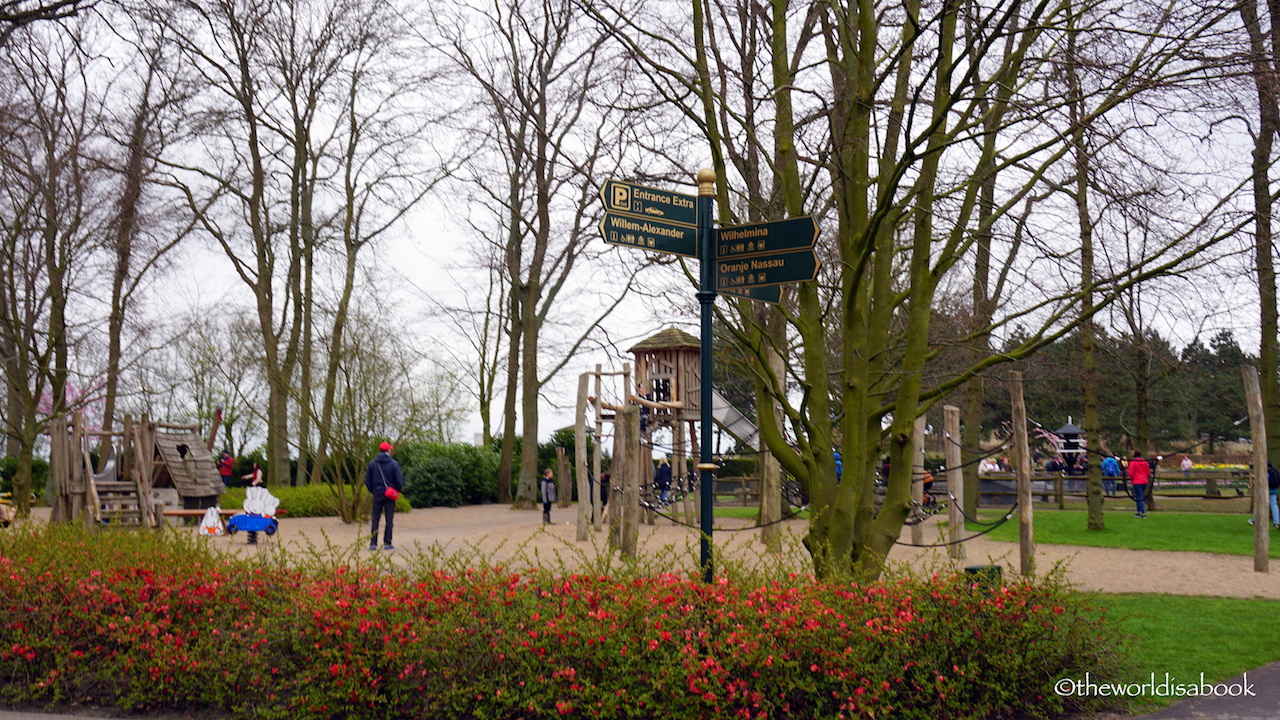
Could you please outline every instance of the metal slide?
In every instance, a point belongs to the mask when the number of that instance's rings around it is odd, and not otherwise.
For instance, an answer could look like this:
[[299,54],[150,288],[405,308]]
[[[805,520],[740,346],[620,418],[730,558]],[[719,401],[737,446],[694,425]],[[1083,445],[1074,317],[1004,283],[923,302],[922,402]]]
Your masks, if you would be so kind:
[[733,406],[717,391],[713,391],[712,396],[713,401],[712,414],[715,422],[736,439],[754,450],[759,450],[759,432],[757,427],[746,417]]

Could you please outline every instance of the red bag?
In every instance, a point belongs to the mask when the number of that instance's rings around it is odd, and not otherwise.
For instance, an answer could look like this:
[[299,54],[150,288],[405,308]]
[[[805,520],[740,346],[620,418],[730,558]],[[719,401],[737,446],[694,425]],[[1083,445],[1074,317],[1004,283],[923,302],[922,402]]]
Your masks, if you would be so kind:
[[394,501],[399,499],[400,495],[399,493],[395,488],[388,487],[385,491],[385,497]]

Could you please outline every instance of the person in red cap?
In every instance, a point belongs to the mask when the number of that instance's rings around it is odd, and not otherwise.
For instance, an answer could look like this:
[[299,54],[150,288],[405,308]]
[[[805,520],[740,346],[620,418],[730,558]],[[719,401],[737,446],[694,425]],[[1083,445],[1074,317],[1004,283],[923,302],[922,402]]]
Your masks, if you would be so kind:
[[383,538],[383,550],[395,550],[392,543],[395,502],[403,488],[403,477],[400,465],[389,454],[393,448],[389,442],[382,442],[379,447],[380,453],[369,463],[366,473],[366,486],[372,495],[372,524],[369,550],[377,551],[378,532],[381,516],[385,514],[385,528]]

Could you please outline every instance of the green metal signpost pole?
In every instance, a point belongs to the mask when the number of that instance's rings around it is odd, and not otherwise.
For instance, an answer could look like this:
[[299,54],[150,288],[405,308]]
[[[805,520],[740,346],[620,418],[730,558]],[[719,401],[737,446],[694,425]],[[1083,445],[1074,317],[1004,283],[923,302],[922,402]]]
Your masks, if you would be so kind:
[[712,583],[714,576],[711,542],[714,520],[713,509],[714,499],[712,470],[716,467],[712,462],[713,388],[712,384],[713,318],[713,305],[716,298],[715,275],[716,246],[712,219],[716,177],[713,170],[703,169],[698,172],[697,225],[700,271],[700,286],[697,295],[701,311],[701,383],[700,452],[698,468],[701,497],[701,561],[704,582]]

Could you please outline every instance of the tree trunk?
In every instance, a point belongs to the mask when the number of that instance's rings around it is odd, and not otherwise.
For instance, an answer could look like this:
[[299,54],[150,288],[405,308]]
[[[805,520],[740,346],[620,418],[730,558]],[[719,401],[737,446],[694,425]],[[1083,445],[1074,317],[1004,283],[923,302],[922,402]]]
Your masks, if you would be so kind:
[[[1080,327],[1083,374],[1082,390],[1086,453],[1083,457],[1087,460],[1089,451],[1098,451],[1100,444],[1098,409],[1098,382],[1094,324],[1092,320],[1094,309],[1094,265],[1093,222],[1089,207],[1090,180],[1089,175],[1089,157],[1086,141],[1085,112],[1077,65],[1076,33],[1070,31],[1078,18],[1073,14],[1069,21],[1067,51],[1067,75],[1070,97],[1071,140],[1075,166],[1075,199],[1081,246],[1081,315],[1085,318]],[[1103,489],[1099,462],[1090,462],[1086,480],[1087,527],[1092,530],[1104,530],[1103,505]]]
[[1280,129],[1280,90],[1278,86],[1276,63],[1280,56],[1276,46],[1280,41],[1274,30],[1280,3],[1268,2],[1268,15],[1272,24],[1269,32],[1262,29],[1257,0],[1246,0],[1238,6],[1250,41],[1253,75],[1259,103],[1259,115],[1252,162],[1252,182],[1255,222],[1254,252],[1260,297],[1260,350],[1259,355],[1260,385],[1267,435],[1269,460],[1280,466],[1280,381],[1277,377],[1277,364],[1280,357],[1278,326],[1276,278],[1273,260],[1273,208],[1269,170],[1273,161],[1272,152],[1275,136]]
[[532,508],[537,502],[537,486],[540,475],[538,466],[538,400],[541,386],[538,380],[538,332],[538,320],[534,308],[538,295],[536,278],[530,277],[525,291],[526,295],[523,303],[521,358],[521,398],[522,448],[516,497],[515,501],[521,509]]

